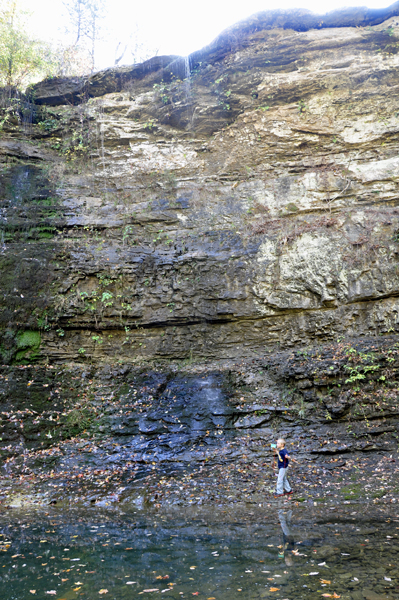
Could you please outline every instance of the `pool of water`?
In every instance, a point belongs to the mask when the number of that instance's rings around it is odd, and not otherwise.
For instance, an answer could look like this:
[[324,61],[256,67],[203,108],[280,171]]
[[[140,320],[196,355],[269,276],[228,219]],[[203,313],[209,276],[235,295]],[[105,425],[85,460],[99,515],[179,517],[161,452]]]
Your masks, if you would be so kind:
[[297,598],[335,598],[359,600],[399,599],[399,550],[397,542],[399,530],[399,510],[386,506],[344,505],[340,507],[306,506],[277,503],[267,508],[236,507],[232,510],[222,509],[167,512],[75,510],[21,511],[7,511],[0,513],[0,598],[10,600],[44,599],[71,600],[76,598],[116,600],[163,597],[167,599],[192,598],[224,600],[273,598],[293,600]]

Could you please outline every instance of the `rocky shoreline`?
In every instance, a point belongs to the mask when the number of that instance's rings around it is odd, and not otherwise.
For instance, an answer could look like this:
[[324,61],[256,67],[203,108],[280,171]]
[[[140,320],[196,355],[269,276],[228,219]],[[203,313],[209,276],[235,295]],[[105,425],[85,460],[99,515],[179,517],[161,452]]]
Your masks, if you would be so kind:
[[[21,475],[10,471],[2,480],[0,490],[1,508],[6,508],[55,506],[59,507],[80,506],[117,507],[143,509],[152,507],[158,509],[177,506],[218,506],[249,505],[269,506],[275,502],[327,504],[358,503],[397,503],[399,493],[399,454],[379,452],[366,455],[359,454],[348,459],[341,456],[322,462],[308,460],[306,453],[299,453],[296,457],[301,466],[291,469],[290,480],[294,490],[293,496],[283,499],[274,497],[276,476],[272,466],[272,460],[262,463],[254,462],[253,453],[248,446],[247,454],[238,459],[223,463],[215,458],[205,462],[200,466],[176,465],[172,468],[161,465],[147,465],[144,469],[130,464],[123,467],[105,468],[100,469],[87,466],[63,471],[58,470]],[[71,448],[64,448],[72,455]]]
[[91,366],[71,365],[69,371],[53,367],[23,366],[17,370],[20,379],[15,378],[16,368],[4,367],[1,376],[3,391],[9,399],[2,412],[3,504],[21,502],[15,498],[30,497],[41,504],[74,502],[105,505],[115,502],[160,505],[220,504],[240,502],[263,503],[272,499],[275,482],[270,445],[279,436],[286,437],[288,449],[301,461],[292,474],[297,499],[329,500],[395,498],[399,491],[397,484],[397,435],[398,351],[393,339],[345,340],[335,344],[232,361],[164,365],[149,363],[139,366],[115,365]]

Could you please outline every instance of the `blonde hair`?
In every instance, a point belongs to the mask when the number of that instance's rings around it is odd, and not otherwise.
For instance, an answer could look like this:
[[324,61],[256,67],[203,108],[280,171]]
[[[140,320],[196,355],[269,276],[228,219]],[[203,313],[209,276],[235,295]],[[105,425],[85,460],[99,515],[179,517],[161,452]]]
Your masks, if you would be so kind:
[[281,438],[280,437],[277,441],[277,444],[279,444],[279,443],[283,445],[284,447],[285,445],[285,439]]

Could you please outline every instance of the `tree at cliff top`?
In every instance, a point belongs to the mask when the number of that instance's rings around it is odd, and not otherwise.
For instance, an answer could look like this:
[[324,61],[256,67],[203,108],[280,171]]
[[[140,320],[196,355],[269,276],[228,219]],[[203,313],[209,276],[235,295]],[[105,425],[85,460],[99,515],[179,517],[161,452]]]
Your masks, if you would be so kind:
[[64,5],[67,10],[69,18],[69,25],[66,31],[74,37],[71,47],[71,51],[73,49],[81,55],[89,55],[90,71],[93,72],[95,68],[95,59],[97,44],[101,38],[102,32],[101,21],[105,18],[104,0],[65,0]]
[[17,0],[0,0],[0,85],[21,89],[30,83],[35,82],[55,72],[55,61],[49,45],[41,41],[34,39],[28,34],[26,26],[29,15],[21,9]]

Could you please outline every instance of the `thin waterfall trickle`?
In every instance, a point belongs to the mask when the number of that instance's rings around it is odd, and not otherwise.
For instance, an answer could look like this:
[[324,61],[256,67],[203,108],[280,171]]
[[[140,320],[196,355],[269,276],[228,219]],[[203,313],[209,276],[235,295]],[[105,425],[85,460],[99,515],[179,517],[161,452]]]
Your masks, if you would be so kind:
[[192,129],[193,113],[191,104],[192,104],[191,76],[190,63],[189,56],[184,56],[184,67],[185,65],[184,74],[184,81],[186,101],[187,107],[187,111],[188,129]]
[[34,115],[34,104],[27,100],[25,101],[21,101],[22,125],[23,131],[25,135],[30,135],[32,131],[32,127]]
[[6,251],[5,236],[4,230],[1,230],[0,235],[0,252],[3,253]]

